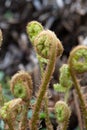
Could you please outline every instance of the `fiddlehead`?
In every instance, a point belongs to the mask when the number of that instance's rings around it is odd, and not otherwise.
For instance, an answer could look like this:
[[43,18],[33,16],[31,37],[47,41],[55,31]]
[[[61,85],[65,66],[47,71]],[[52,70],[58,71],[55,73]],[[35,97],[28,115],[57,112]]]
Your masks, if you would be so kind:
[[68,99],[69,88],[70,89],[71,88],[73,83],[72,80],[69,67],[67,64],[63,64],[61,68],[60,67],[60,72],[59,83],[53,85],[55,91],[60,92],[62,92],[66,95],[64,96],[66,103]]
[[10,84],[11,82],[11,91],[16,98],[21,98],[26,101],[27,100],[29,100],[31,96],[32,92],[32,83],[31,78],[29,74],[23,71],[21,71],[17,73],[12,77]]
[[71,77],[69,67],[67,64],[63,64],[60,69],[60,75],[59,80],[59,84],[54,84],[54,89],[59,92],[65,92],[70,89],[73,83]]
[[19,113],[21,109],[22,99],[20,98],[16,99],[15,99],[4,104],[4,105],[0,110],[0,116],[6,123],[7,121],[8,127],[9,125],[10,130],[14,130],[13,125],[13,123],[15,119],[18,114],[18,111]]
[[71,76],[74,84],[74,86],[77,92],[80,102],[80,103],[82,110],[83,115],[85,123],[85,126],[87,130],[87,110],[85,102],[82,94],[80,89],[80,85],[76,77],[76,74],[81,73],[83,73],[87,71],[87,47],[85,46],[79,46],[75,48],[71,51],[69,58],[69,63]]
[[61,101],[58,101],[55,105],[55,111],[57,120],[59,124],[61,130],[67,130],[68,124],[68,123],[70,116],[71,112],[68,106],[65,102]]
[[66,88],[70,88],[72,85],[72,81],[70,73],[69,66],[67,64],[63,64],[61,68],[60,69],[60,76],[59,81],[62,86]]
[[44,99],[44,106],[46,117],[45,118],[46,126],[47,130],[53,130],[53,126],[52,125],[49,117],[48,104],[48,99],[47,94]]
[[[36,103],[36,104],[33,115],[31,125],[31,130],[37,130],[37,122],[39,118],[39,112],[41,107],[42,101],[45,95],[46,91],[48,87],[48,84],[51,78],[52,74],[53,73],[56,59],[56,57],[61,55],[63,51],[63,48],[59,41],[54,33],[48,30],[44,31],[40,33],[39,34],[35,40],[34,43],[37,53],[40,53],[38,54],[46,58],[49,58],[49,62],[47,66],[46,70],[43,76],[43,79],[41,84],[40,89],[38,93],[38,97]],[[43,49],[41,46],[39,49],[39,45],[43,46]],[[45,51],[45,49],[46,45],[47,47]],[[43,52],[44,49],[44,54]],[[44,38],[45,36],[45,40]],[[42,49],[42,53],[41,51]],[[47,51],[48,49],[48,53]]]
[[[33,22],[29,22],[27,25],[26,29],[28,36],[30,40],[34,46],[33,46],[35,49],[34,41],[36,37],[37,37],[40,32],[44,30],[43,26],[38,22],[36,21],[31,21]],[[47,59],[45,59],[38,54],[37,53],[37,57],[39,62],[41,74],[43,74],[43,69],[44,63],[48,62],[47,61]]]
[[73,71],[75,71],[75,73],[83,73],[87,71],[87,47],[85,46],[79,46],[75,48],[71,51],[69,59],[69,64]]
[[58,39],[57,38],[55,34],[49,30],[44,31],[46,30],[43,31],[35,38],[34,43],[35,48],[37,53],[42,57],[48,59],[50,58],[50,50],[52,46],[51,47],[52,41],[51,41],[53,37],[53,43],[56,43],[57,47],[58,50],[56,51],[58,52],[57,55],[57,56],[62,54],[63,50],[60,40]]
[[27,115],[29,104],[30,99],[32,94],[32,83],[31,78],[29,74],[23,71],[20,71],[20,72],[14,75],[11,80],[11,90],[13,94],[16,98],[20,98],[18,97],[22,98],[23,102],[24,100],[24,104],[23,115],[19,126],[19,130],[25,130],[27,126]]

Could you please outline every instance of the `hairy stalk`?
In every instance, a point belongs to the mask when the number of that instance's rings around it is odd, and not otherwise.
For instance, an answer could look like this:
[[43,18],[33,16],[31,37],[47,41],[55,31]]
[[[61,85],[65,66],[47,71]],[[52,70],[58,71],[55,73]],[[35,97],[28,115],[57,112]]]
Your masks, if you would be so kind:
[[22,105],[24,105],[23,108],[23,112],[21,121],[19,126],[19,130],[25,130],[27,127],[27,116],[28,110],[30,103],[31,102],[29,102],[31,97],[32,91],[32,83],[31,78],[29,74],[23,71],[19,71],[21,72],[15,74],[12,78],[11,83],[11,90],[14,96],[18,98],[18,97],[22,98],[24,104]]
[[63,125],[64,126],[62,130],[67,130],[69,121],[69,119],[66,119],[66,120]]
[[58,101],[55,105],[55,110],[56,116],[60,129],[61,130],[67,130],[68,124],[68,123],[70,116],[71,112],[68,106],[65,102],[61,101]]
[[[52,125],[49,117],[48,106],[48,98],[46,93],[44,100],[45,98],[44,102],[45,106],[44,105],[46,115],[45,119],[47,130],[53,130],[53,126]],[[44,70],[44,65],[47,64],[48,60],[44,58],[37,54],[38,59],[40,67],[41,77],[42,78],[43,78]]]
[[[40,89],[38,98],[35,109],[33,116],[31,127],[32,130],[35,129],[36,129],[36,127],[37,121],[36,121],[38,118],[41,105],[43,97],[44,97],[46,89],[47,89],[47,86],[51,76],[50,74],[52,74],[54,68],[54,64],[55,64],[53,60],[53,65],[52,67],[51,62],[49,63],[48,67],[49,69],[51,65],[51,69],[52,68],[50,72],[52,73],[48,73],[49,72],[48,68],[47,71],[46,75],[44,75],[44,73],[42,72],[44,72],[43,68],[44,66],[44,62],[46,65],[48,60],[46,59],[48,59],[52,60],[48,57],[51,55],[49,55],[50,53],[49,52],[50,48],[54,47],[53,45],[52,47],[51,42],[53,41],[52,37],[53,38],[53,36],[51,36],[51,34],[54,35],[55,38],[55,34],[52,34],[51,32],[47,30],[48,31],[42,31],[43,29],[42,25],[36,21],[31,21],[33,22],[28,23],[27,28],[27,33],[30,39],[33,43],[34,47],[35,48],[37,53],[38,53],[37,56],[39,61],[41,73],[42,78],[46,76],[47,76],[47,80],[45,77],[44,80],[41,86],[39,87],[42,89]],[[63,50],[62,46],[59,40],[57,38],[57,42],[56,40],[55,42],[59,43],[57,45],[61,47],[56,48],[58,47],[55,47],[55,48],[55,52],[57,48],[58,49],[58,55],[62,54],[61,53],[61,50]],[[54,58],[56,57],[56,53],[53,54],[55,55],[53,59],[54,60],[55,60]],[[40,35],[41,30],[42,32]],[[50,121],[51,120],[47,121],[50,122]],[[48,76],[47,73],[49,74]],[[52,39],[52,41],[50,40]],[[54,42],[53,43],[55,44]]]
[[8,124],[9,130],[15,130],[13,127],[12,120],[10,119],[5,122]]
[[26,101],[30,100],[32,93],[32,82],[31,77],[27,72],[23,71],[20,71],[14,75],[11,80],[10,85],[11,91],[14,96],[14,97],[18,98],[22,98],[24,102],[25,101]]
[[[36,21],[32,21],[32,22],[28,23],[28,25],[27,25],[27,34],[28,34],[29,38],[31,40],[31,42],[33,42],[34,45],[34,41],[38,34],[44,29],[43,26],[39,22]],[[39,62],[39,66],[40,66],[41,77],[43,77],[43,74],[44,74],[44,66],[48,63],[48,59],[42,57],[39,54],[37,54],[37,57]],[[50,122],[50,120],[49,117],[46,116],[46,120],[47,122]],[[47,112],[48,111],[48,109],[46,109],[46,113],[49,113]],[[48,128],[49,128],[49,125],[48,125]],[[47,99],[47,96],[46,96]],[[46,106],[47,106],[47,105]],[[48,114],[47,114],[48,115]],[[49,123],[48,123],[49,124]],[[50,123],[51,124],[51,123]]]
[[8,125],[10,129],[10,130],[14,130],[15,125],[15,121],[17,116],[19,112],[20,110],[21,112],[21,109],[22,99],[18,98],[19,99],[15,99],[4,104],[4,105],[0,110],[0,116]]
[[45,110],[46,116],[45,121],[46,119],[46,124],[47,130],[53,130],[53,126],[52,125],[49,117],[48,106],[48,99],[46,94],[44,102],[45,104]]
[[[53,36],[55,37],[54,33],[53,33],[50,31],[45,31],[41,33],[36,40],[38,40],[38,38],[40,38],[38,42],[36,41],[36,52],[40,47],[42,49],[38,51],[40,52],[38,53],[40,54],[42,52],[42,56],[45,57],[50,57],[49,62],[46,69],[45,73],[43,77],[42,84],[41,82],[40,89],[38,95],[38,96],[34,110],[34,111],[31,123],[31,130],[37,130],[37,124],[39,117],[39,112],[41,107],[42,101],[45,95],[46,91],[48,87],[48,84],[51,78],[52,74],[53,73],[56,59],[56,56],[59,55],[60,57],[60,52],[59,50],[59,54],[57,54],[57,40],[54,40]],[[40,51],[43,49],[42,48],[41,46],[42,42],[44,44],[43,47],[48,44],[48,48],[49,49],[43,51]],[[45,37],[44,38],[46,39],[42,39],[43,33]],[[47,50],[49,51],[49,50],[51,48],[50,52],[52,53],[47,52]],[[62,49],[61,51],[63,51],[63,47]],[[50,43],[53,42],[53,44]],[[49,44],[50,46],[49,48]],[[40,43],[40,46],[39,45]]]
[[81,87],[76,77],[77,72],[78,73],[82,73],[87,71],[87,47],[83,46],[79,46],[77,47],[71,51],[69,59],[69,63],[71,76],[74,84],[74,86],[77,92],[79,98],[82,111],[84,119],[83,117],[83,119],[85,123],[85,127],[87,130],[87,110],[85,102],[82,94],[80,90]]
[[55,63],[56,57],[56,50],[55,52],[56,48],[56,44],[54,44],[54,46],[52,48],[50,59],[48,65],[44,76],[42,77],[44,77],[43,80],[42,84],[41,84],[38,96],[36,103],[36,105],[34,111],[33,118],[32,116],[31,130],[37,130],[37,122],[39,118],[39,113],[41,106],[42,101],[43,99],[48,86],[48,84],[51,78],[52,74],[54,70]]

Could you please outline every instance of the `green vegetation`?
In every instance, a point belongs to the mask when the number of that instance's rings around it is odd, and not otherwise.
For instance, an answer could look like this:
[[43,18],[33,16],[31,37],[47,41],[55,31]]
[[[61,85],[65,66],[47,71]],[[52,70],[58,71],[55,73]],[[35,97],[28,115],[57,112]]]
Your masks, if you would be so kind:
[[[71,115],[71,111],[68,102],[69,91],[73,84],[78,94],[78,95],[82,111],[84,123],[84,126],[87,130],[87,108],[82,94],[80,89],[80,85],[77,79],[76,74],[80,74],[86,72],[87,70],[87,47],[83,46],[79,46],[74,48],[71,52],[69,57],[68,64],[63,64],[60,69],[59,83],[53,85],[55,91],[59,92],[63,92],[65,96],[63,101],[57,101],[53,109],[55,115],[49,114],[48,105],[48,101],[47,92],[49,84],[55,68],[56,60],[62,55],[63,51],[63,47],[60,40],[57,37],[55,33],[49,30],[45,30],[43,26],[38,22],[37,21],[33,21],[29,23],[28,23],[26,28],[28,36],[30,39],[37,54],[37,57],[39,61],[41,73],[41,83],[39,89],[37,93],[37,96],[34,100],[32,97],[33,86],[32,79],[29,73],[25,72],[26,71],[21,71],[17,73],[12,77],[9,86],[8,84],[6,85],[8,89],[10,88],[9,94],[11,91],[11,98],[8,100],[5,99],[5,95],[2,90],[4,83],[3,84],[4,76],[3,72],[0,72],[0,80],[2,85],[0,87],[0,118],[4,121],[1,121],[3,127],[1,128],[2,130],[7,128],[7,125],[9,130],[27,130],[28,127],[31,130],[38,130],[39,128],[39,123],[40,119],[45,119],[46,123],[46,126],[47,130],[53,130],[53,126],[50,120],[51,117],[56,117],[58,123],[60,127],[60,130],[67,130],[70,116]],[[0,46],[2,43],[2,33],[0,30]],[[46,69],[44,71],[44,65],[46,65]]]

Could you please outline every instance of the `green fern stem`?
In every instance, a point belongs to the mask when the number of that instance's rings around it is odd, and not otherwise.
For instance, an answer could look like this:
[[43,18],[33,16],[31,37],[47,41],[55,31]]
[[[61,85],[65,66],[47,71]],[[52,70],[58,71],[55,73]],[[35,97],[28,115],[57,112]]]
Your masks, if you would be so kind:
[[37,100],[33,115],[31,125],[31,130],[37,130],[37,122],[39,118],[39,112],[41,107],[42,101],[45,95],[45,93],[48,87],[48,84],[50,80],[53,73],[55,64],[56,56],[57,45],[56,44],[52,44],[51,51],[50,59],[45,73],[43,77],[43,80],[41,85],[40,88]]
[[85,46],[79,46],[75,48],[71,51],[69,58],[69,63],[71,76],[74,84],[74,86],[77,92],[79,98],[82,111],[83,115],[83,119],[85,123],[85,127],[87,130],[87,110],[85,102],[82,94],[80,89],[81,87],[77,79],[76,74],[79,73],[83,73],[87,71],[87,47]]
[[[47,130],[53,130],[53,126],[52,125],[49,117],[48,104],[48,98],[46,93],[44,103],[45,104],[44,109],[46,110],[44,110],[46,114],[45,120],[46,124]],[[44,70],[44,65],[48,63],[48,60],[44,58],[37,54],[39,65],[40,66],[41,78],[43,78]]]
[[87,130],[87,110],[85,102],[82,94],[80,89],[81,87],[77,79],[73,70],[71,68],[70,70],[71,74],[74,85],[77,92],[79,98],[82,111],[85,123],[85,126]]
[[22,100],[21,98],[17,98],[19,99],[15,99],[8,102],[4,104],[4,105],[0,110],[0,117],[7,123],[10,130],[14,130],[14,126],[16,117],[17,117],[18,113],[21,109],[19,108],[21,108]]
[[63,125],[63,129],[61,130],[67,130],[69,121],[69,119],[66,119],[66,120]]
[[69,121],[69,119],[65,119],[67,120],[63,122],[65,123],[60,124],[60,126],[59,126],[61,130],[67,130]]
[[28,110],[30,103],[29,102],[25,102],[24,105],[22,116],[22,118],[19,126],[19,130],[26,130],[27,128],[28,121],[27,116]]
[[23,101],[23,108],[22,112],[23,110],[21,121],[19,126],[19,130],[25,130],[27,127],[27,116],[28,110],[30,103],[30,101],[29,103],[32,93],[32,83],[31,76],[27,73],[24,71],[19,71],[21,72],[17,73],[12,77],[11,82],[11,90],[13,94],[16,98],[20,97]]

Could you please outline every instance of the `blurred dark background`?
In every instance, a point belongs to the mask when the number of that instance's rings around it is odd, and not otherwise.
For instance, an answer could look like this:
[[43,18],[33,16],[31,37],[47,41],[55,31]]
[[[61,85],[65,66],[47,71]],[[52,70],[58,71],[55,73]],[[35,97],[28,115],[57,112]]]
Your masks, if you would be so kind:
[[[56,34],[60,39],[61,40],[64,47],[64,55],[68,56],[71,49],[75,46],[79,44],[87,44],[87,1],[85,0],[19,0],[0,0],[0,28],[2,29],[3,33],[3,43],[2,47],[0,51],[0,70],[2,70],[7,74],[11,75],[21,68],[25,68],[26,69],[31,70],[33,65],[37,64],[37,60],[35,58],[35,54],[32,49],[32,45],[27,37],[26,30],[26,26],[29,21],[34,20],[41,22],[44,27],[48,28],[54,31]],[[32,62],[31,63],[31,64],[28,63]]]

